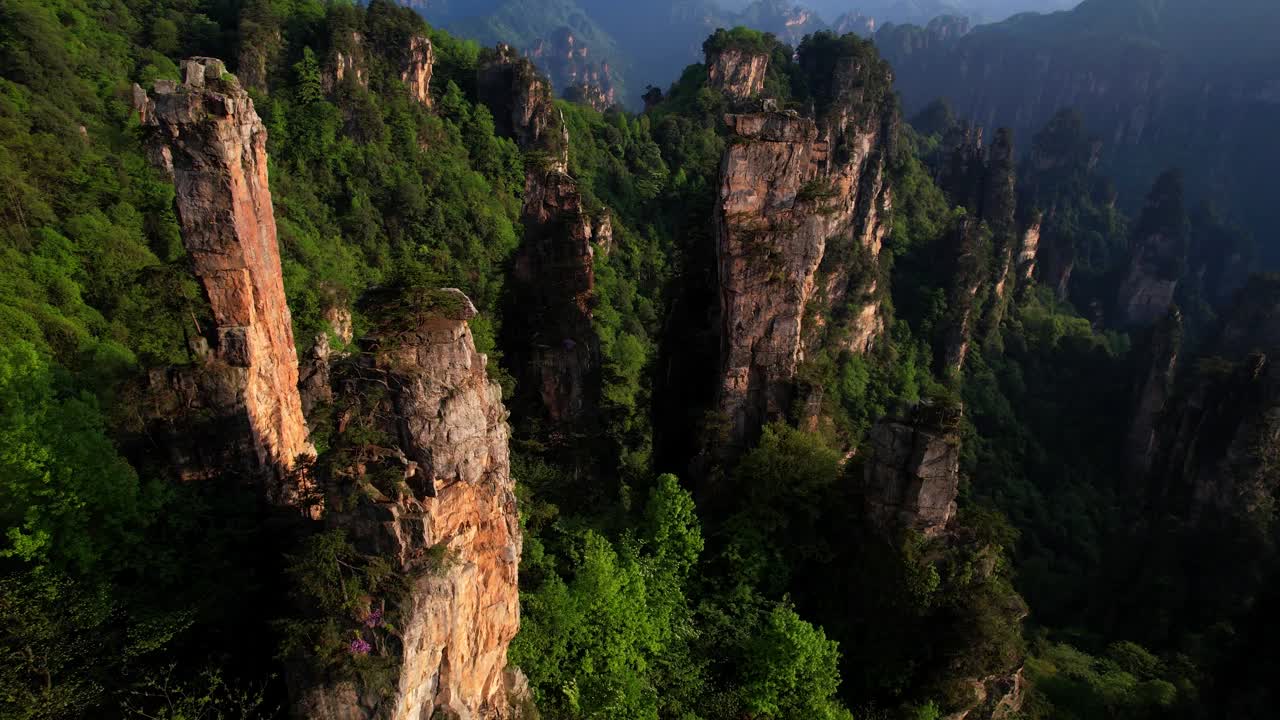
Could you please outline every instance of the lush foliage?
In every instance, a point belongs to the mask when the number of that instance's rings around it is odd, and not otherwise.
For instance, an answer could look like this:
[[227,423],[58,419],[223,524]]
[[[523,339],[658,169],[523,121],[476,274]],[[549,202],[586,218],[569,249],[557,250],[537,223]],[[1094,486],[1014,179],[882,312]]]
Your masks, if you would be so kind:
[[[1248,239],[1209,205],[1187,213],[1177,175],[1162,176],[1132,233],[1093,161],[1095,147],[1076,115],[1062,113],[1036,138],[1021,180],[1019,224],[1048,208],[1042,242],[1071,256],[1075,277],[1063,288],[1022,284],[1001,298],[987,285],[1013,232],[980,214],[972,189],[939,184],[943,147],[957,120],[941,105],[891,138],[892,231],[878,257],[849,246],[842,258],[881,307],[889,329],[866,354],[833,337],[806,350],[796,389],[822,401],[816,424],[778,417],[739,458],[715,455],[714,380],[721,346],[714,214],[729,103],[694,65],[643,115],[556,102],[569,136],[568,169],[589,220],[609,215],[613,242],[594,246],[591,327],[599,344],[598,416],[568,443],[541,427],[511,388],[522,368],[503,366],[504,328],[523,321],[506,281],[520,242],[525,172],[547,158],[500,135],[493,111],[478,99],[479,46],[431,28],[398,3],[303,0],[0,0],[0,498],[0,637],[0,707],[15,718],[276,716],[286,667],[375,689],[393,685],[405,572],[337,532],[307,534],[266,511],[234,475],[180,484],[138,398],[146,370],[190,363],[209,309],[188,269],[173,207],[174,187],[146,159],[128,89],[178,77],[177,59],[196,54],[231,58],[269,130],[270,175],[295,336],[303,352],[352,308],[356,335],[367,329],[360,299],[393,287],[461,287],[481,310],[471,329],[512,402],[513,460],[525,539],[520,573],[523,629],[510,649],[545,717],[759,720],[938,717],[971,704],[974,681],[1010,677],[1025,663],[1028,717],[1209,717],[1218,706],[1255,718],[1273,709],[1275,524],[1223,520],[1203,531],[1165,505],[1148,507],[1124,457],[1134,386],[1152,339],[1103,329],[1132,244],[1150,233],[1170,237],[1180,251],[1161,276],[1194,275],[1179,293],[1195,338],[1205,337],[1244,261],[1222,259],[1213,246],[1247,258]],[[948,443],[962,448],[960,514],[942,536],[877,530],[860,493],[874,426],[922,404],[965,410]],[[857,38],[818,32],[792,48],[770,34],[742,28],[714,33],[704,48],[768,54],[764,94],[788,110],[823,113],[847,91],[831,81],[841,63],[880,69],[875,49]],[[399,76],[410,37],[430,36],[436,57],[429,105],[412,96]],[[962,370],[941,368],[939,346],[971,313],[986,323]],[[856,112],[896,111],[883,72],[869,71]],[[1231,382],[1241,365],[1204,362],[1181,383]],[[362,417],[344,419],[347,434],[380,446],[394,444]],[[315,426],[323,468],[354,460]],[[817,179],[800,188],[801,202],[833,197],[833,185]],[[449,572],[451,557],[435,547],[418,571]],[[363,72],[336,78],[336,53],[358,58]],[[502,17],[529,37],[544,29],[516,27],[522,3],[507,3]]]

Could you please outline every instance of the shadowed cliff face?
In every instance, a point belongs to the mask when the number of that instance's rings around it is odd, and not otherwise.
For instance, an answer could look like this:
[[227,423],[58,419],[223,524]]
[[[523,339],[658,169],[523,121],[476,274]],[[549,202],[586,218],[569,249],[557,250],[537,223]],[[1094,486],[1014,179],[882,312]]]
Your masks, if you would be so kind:
[[1141,376],[1137,381],[1134,399],[1134,412],[1127,443],[1130,469],[1140,477],[1150,470],[1157,440],[1156,429],[1160,414],[1164,409],[1171,393],[1181,351],[1182,319],[1180,312],[1174,308],[1151,332],[1148,346],[1145,353],[1145,366],[1141,367]]
[[555,425],[581,419],[596,409],[599,386],[599,345],[591,319],[595,302],[593,261],[596,243],[606,248],[611,241],[611,222],[607,213],[593,219],[584,212],[576,182],[568,174],[553,170],[542,173],[532,169],[527,177],[523,220],[526,230],[523,244],[516,258],[512,276],[515,304],[522,308],[522,322],[529,336],[526,376],[534,380],[546,417]]
[[522,149],[547,152],[550,162],[559,164],[562,171],[568,168],[562,166],[567,160],[567,140],[563,138],[564,129],[554,108],[550,84],[529,60],[521,57],[510,45],[502,44],[482,60],[478,73],[478,90],[480,101],[489,107],[493,115],[497,133],[514,139]]
[[[135,99],[144,123],[150,130],[149,148],[154,162],[173,177],[184,245],[211,305],[215,326],[204,329],[213,345],[204,369],[198,369],[188,379],[172,378],[168,384],[187,396],[186,407],[198,406],[230,418],[243,413],[253,449],[252,463],[265,482],[268,498],[288,505],[299,501],[300,488],[285,481],[299,455],[313,455],[298,393],[298,367],[289,309],[286,303],[267,172],[266,131],[246,93],[218,59],[194,58],[182,63],[183,83],[159,81],[150,96],[135,87]],[[207,474],[217,467],[186,467],[183,472],[189,475]]]
[[[715,211],[722,318],[721,380],[718,407],[729,428],[728,447],[731,454],[756,436],[764,422],[784,416],[792,406],[795,375],[807,349],[834,342],[858,354],[868,351],[885,325],[877,296],[879,254],[887,229],[891,193],[885,175],[886,154],[896,130],[897,116],[889,94],[890,79],[887,67],[867,55],[837,57],[830,67],[810,67],[827,92],[817,119],[790,112],[763,111],[726,115],[731,137],[721,165],[719,197]],[[736,65],[711,56],[707,66]]]
[[[297,714],[303,717],[381,718],[412,720],[430,717],[509,718],[508,687],[516,684],[516,672],[507,672],[506,649],[519,627],[517,573],[522,541],[509,464],[507,415],[498,385],[486,377],[487,358],[476,351],[467,322],[477,312],[461,291],[409,289],[372,300],[369,314],[376,328],[362,343],[361,357],[334,367],[338,411],[338,444],[349,464],[336,469],[330,490],[334,497],[326,524],[345,529],[360,551],[386,559],[409,585],[398,603],[395,689],[388,691],[315,681],[299,694]],[[341,498],[360,492],[371,500],[343,510]],[[390,447],[369,440],[381,437]]]
[[1131,256],[1128,271],[1120,287],[1117,303],[1117,319],[1122,326],[1149,326],[1165,315],[1174,301],[1174,295],[1186,269],[1188,250],[1188,231],[1180,173],[1168,172],[1159,178],[1148,197],[1147,204],[1139,218],[1130,248]]
[[1213,349],[1214,357],[1204,360],[1180,387],[1179,393],[1161,404],[1162,411],[1155,435],[1156,451],[1149,480],[1153,502],[1179,516],[1198,520],[1214,514],[1239,519],[1268,516],[1280,490],[1280,372],[1274,362],[1280,351],[1280,284],[1275,276],[1257,276],[1241,290]]
[[919,531],[927,537],[933,537],[943,533],[955,514],[959,483],[960,443],[958,432],[961,412],[957,409],[920,406],[906,419],[884,419],[873,427],[870,434],[871,445],[862,488],[868,516],[879,529],[890,536],[904,529]]
[[1089,0],[1072,11],[1045,16],[1019,16],[960,35],[942,21],[928,27],[900,26],[883,27],[876,35],[877,46],[894,67],[906,111],[911,114],[937,98],[947,98],[960,116],[989,127],[1009,126],[1021,137],[1030,137],[1063,108],[1075,108],[1103,144],[1104,171],[1116,181],[1122,206],[1135,213],[1141,206],[1143,194],[1160,171],[1173,165],[1186,170],[1189,195],[1214,199],[1260,237],[1278,221],[1275,206],[1263,187],[1280,148],[1271,129],[1280,117],[1280,66],[1272,37],[1280,17],[1280,5],[1238,0],[1223,8],[1216,0],[1174,0],[1154,4],[1125,0]]
[[598,407],[600,384],[599,342],[591,320],[595,302],[594,255],[597,247],[606,248],[612,243],[611,220],[607,209],[593,215],[587,212],[576,180],[568,174],[568,130],[550,98],[550,84],[527,59],[516,57],[508,46],[499,46],[480,71],[481,95],[496,117],[506,118],[510,124],[505,130],[533,160],[528,163],[522,217],[524,236],[514,262],[507,303],[522,322],[507,328],[509,364],[519,379],[520,402],[535,406],[554,432],[589,418]]
[[583,100],[602,112],[617,101],[614,79],[609,63],[605,61],[595,62],[589,47],[581,42],[572,30],[566,27],[560,27],[546,38],[538,40],[534,46],[528,50],[529,57],[545,70],[554,87],[564,88],[566,97]]

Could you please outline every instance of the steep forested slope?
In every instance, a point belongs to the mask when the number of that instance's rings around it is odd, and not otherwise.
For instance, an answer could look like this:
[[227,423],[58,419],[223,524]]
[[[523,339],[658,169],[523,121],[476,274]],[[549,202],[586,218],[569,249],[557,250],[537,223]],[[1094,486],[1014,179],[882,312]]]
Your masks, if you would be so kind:
[[867,41],[818,32],[793,47],[751,30],[716,31],[704,54],[641,116],[555,100],[550,82],[520,53],[457,39],[391,2],[140,0],[0,0],[0,215],[7,272],[0,288],[0,634],[0,704],[13,717],[350,717],[763,718],[1266,717],[1272,705],[1265,624],[1276,581],[1274,440],[1276,280],[1258,277],[1231,301],[1240,266],[1213,249],[1238,237],[1208,209],[1188,209],[1179,175],[1164,174],[1131,220],[1116,209],[1079,118],[1059,115],[1038,135],[1024,164],[1014,134],[959,125],[939,107],[918,133],[903,122],[888,67]]

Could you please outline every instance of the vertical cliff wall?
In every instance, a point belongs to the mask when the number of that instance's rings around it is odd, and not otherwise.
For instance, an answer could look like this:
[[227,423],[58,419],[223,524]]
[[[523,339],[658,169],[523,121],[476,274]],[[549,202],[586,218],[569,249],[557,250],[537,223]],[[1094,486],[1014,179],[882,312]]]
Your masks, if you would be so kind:
[[519,627],[517,575],[522,539],[509,465],[507,416],[499,386],[486,375],[487,358],[477,352],[467,322],[477,311],[461,291],[409,288],[372,297],[366,310],[376,329],[361,342],[360,358],[333,368],[339,405],[337,446],[342,460],[330,481],[329,526],[345,529],[361,552],[385,558],[405,579],[408,589],[395,604],[397,641],[390,652],[396,670],[394,687],[385,690],[315,677],[301,683],[295,714],[302,717],[419,719],[442,717],[473,719],[510,718],[509,690],[517,685],[517,673],[506,668],[506,649]]
[[[153,161],[169,173],[175,183],[177,212],[194,273],[200,279],[213,311],[214,327],[203,329],[213,347],[208,361],[220,368],[203,370],[195,376],[221,378],[219,393],[205,393],[202,402],[216,412],[244,414],[256,462],[273,500],[289,504],[297,501],[300,488],[285,484],[298,456],[313,454],[298,392],[298,367],[289,309],[286,305],[267,169],[266,131],[248,95],[218,59],[195,58],[182,62],[183,82],[159,81],[150,96],[135,87],[135,98],[144,124],[149,130],[149,148]],[[200,379],[179,381],[194,393]]]
[[514,139],[522,149],[546,153],[548,162],[557,163],[560,170],[566,170],[567,148],[563,125],[555,111],[549,81],[540,75],[531,61],[521,57],[510,45],[501,44],[483,57],[478,72],[477,85],[479,98],[493,113],[496,133]]
[[[866,352],[884,329],[878,298],[878,257],[888,226],[891,193],[886,177],[886,155],[895,135],[897,118],[890,92],[891,77],[887,67],[869,54],[837,57],[832,67],[811,68],[828,89],[830,101],[813,119],[793,112],[764,111],[728,115],[729,145],[722,160],[715,217],[722,330],[721,369],[718,409],[729,426],[728,451],[749,442],[766,421],[785,415],[793,402],[795,374],[807,351],[826,343],[837,343],[856,353]],[[709,67],[722,63],[716,56],[707,58]]]
[[1280,497],[1280,371],[1274,360],[1280,356],[1280,283],[1275,276],[1256,276],[1238,293],[1236,302],[1229,312],[1222,332],[1211,348],[1212,355],[1181,383],[1178,394],[1168,399],[1157,425],[1154,456],[1148,481],[1153,502],[1175,515],[1197,521],[1213,514],[1238,520],[1253,517],[1267,521]]
[[907,417],[895,419],[887,418],[877,423],[870,432],[870,450],[865,466],[862,490],[868,518],[883,532],[890,535],[905,529],[918,531],[930,538],[942,534],[955,515],[960,476],[959,472],[960,454],[959,426],[961,415],[960,408],[923,405],[913,409]]
[[1140,477],[1150,470],[1157,444],[1157,424],[1171,395],[1180,353],[1183,324],[1181,313],[1174,308],[1151,332],[1144,356],[1145,362],[1135,385],[1133,412],[1127,444],[1130,470]]
[[745,99],[759,94],[763,89],[769,62],[769,55],[761,53],[755,53],[738,49],[727,49],[707,55],[708,86],[736,99]]
[[1135,227],[1130,248],[1130,260],[1127,273],[1119,288],[1116,311],[1119,324],[1129,326],[1149,326],[1165,316],[1173,302],[1175,293],[1186,269],[1188,253],[1188,220],[1184,205],[1181,175],[1176,172],[1166,172],[1155,183]]
[[433,45],[429,39],[421,35],[413,35],[404,54],[400,77],[409,89],[411,96],[426,107],[431,107],[432,101],[429,93],[435,58]]
[[508,46],[499,46],[479,69],[480,94],[507,135],[515,139],[529,159],[521,218],[525,233],[513,265],[508,302],[521,321],[506,328],[509,364],[520,380],[521,406],[531,408],[557,432],[575,424],[580,427],[597,410],[600,387],[599,342],[592,323],[595,301],[594,257],[597,247],[606,248],[612,243],[612,222],[607,210],[588,214],[576,180],[568,173],[568,129],[552,102],[549,83],[526,58],[517,57]]

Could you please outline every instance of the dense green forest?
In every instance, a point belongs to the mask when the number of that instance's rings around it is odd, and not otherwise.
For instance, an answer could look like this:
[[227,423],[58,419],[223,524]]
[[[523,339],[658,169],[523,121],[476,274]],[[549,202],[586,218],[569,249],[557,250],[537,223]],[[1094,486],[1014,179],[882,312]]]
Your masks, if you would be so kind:
[[[236,478],[179,483],[140,417],[137,386],[150,369],[196,364],[194,340],[211,312],[185,256],[171,182],[148,161],[130,87],[178,79],[181,58],[219,56],[241,76],[265,124],[285,286],[300,356],[324,334],[339,352],[345,344],[325,310],[352,307],[357,338],[370,326],[360,299],[391,287],[460,287],[480,310],[469,326],[512,410],[512,462],[525,538],[520,568],[521,630],[509,649],[543,718],[938,719],[962,706],[973,682],[1024,667],[1028,696],[1016,718],[1265,718],[1273,709],[1275,650],[1267,611],[1277,596],[1274,512],[1253,526],[1224,520],[1205,532],[1145,500],[1123,457],[1134,381],[1146,364],[1152,331],[1118,328],[1090,308],[1126,269],[1130,239],[1152,218],[1122,216],[1088,157],[1086,129],[1068,113],[1024,143],[1069,161],[1048,172],[1019,168],[1023,205],[1058,209],[1045,233],[1075,247],[1076,277],[1068,294],[1036,282],[1018,291],[957,374],[940,367],[935,347],[955,313],[946,263],[958,233],[980,214],[943,178],[954,117],[896,127],[888,171],[894,190],[891,233],[876,263],[889,319],[883,340],[864,356],[836,347],[805,357],[798,382],[821,389],[828,423],[814,433],[779,419],[739,458],[723,462],[706,454],[717,356],[714,207],[733,100],[707,84],[705,66],[693,65],[643,115],[555,101],[569,135],[568,167],[588,212],[610,211],[614,247],[594,256],[593,328],[600,342],[600,422],[569,441],[541,425],[519,399],[520,369],[504,362],[504,337],[523,320],[507,296],[528,170],[541,159],[495,131],[494,111],[478,100],[477,73],[493,51],[428,26],[415,13],[386,0],[361,5],[335,0],[0,0],[0,520],[1,716],[17,718],[249,718],[285,716],[292,664],[304,653],[372,683],[384,667],[345,646],[308,612],[347,613],[346,597],[395,584],[386,569],[332,533],[308,535],[234,487]],[[905,532],[888,539],[868,528],[858,486],[875,422],[914,406],[960,408],[961,484],[956,542]],[[840,59],[879,62],[868,42],[818,32],[792,49],[771,36],[740,29],[712,36],[707,51],[734,45],[770,55],[764,94],[795,110],[831,103],[821,75]],[[415,32],[429,36],[435,52],[430,109],[413,99],[399,76],[400,53]],[[1180,291],[1190,337],[1202,343],[1230,305],[1219,283]],[[1244,242],[1211,208],[1183,208],[1180,185],[1154,207],[1201,236]],[[328,59],[356,31],[364,38],[367,83],[328,83]],[[319,467],[341,450],[332,427],[312,427]],[[1224,361],[1199,363],[1181,382],[1228,372]],[[1212,242],[1201,242],[1197,263],[1213,268]],[[997,301],[979,293],[979,315]]]

